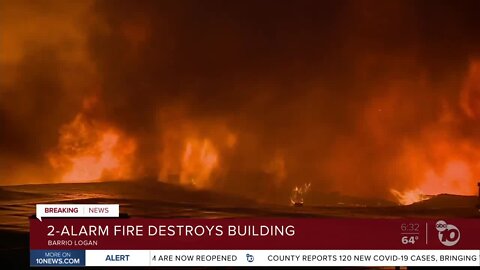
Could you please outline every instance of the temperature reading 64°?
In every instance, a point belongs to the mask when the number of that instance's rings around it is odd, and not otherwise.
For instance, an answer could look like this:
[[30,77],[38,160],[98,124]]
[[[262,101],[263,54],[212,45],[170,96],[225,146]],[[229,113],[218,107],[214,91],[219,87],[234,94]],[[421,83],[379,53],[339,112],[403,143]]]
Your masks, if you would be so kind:
[[411,236],[402,236],[401,240],[402,244],[406,245],[411,244],[415,244],[415,243],[419,238],[419,236],[417,235],[413,235]]

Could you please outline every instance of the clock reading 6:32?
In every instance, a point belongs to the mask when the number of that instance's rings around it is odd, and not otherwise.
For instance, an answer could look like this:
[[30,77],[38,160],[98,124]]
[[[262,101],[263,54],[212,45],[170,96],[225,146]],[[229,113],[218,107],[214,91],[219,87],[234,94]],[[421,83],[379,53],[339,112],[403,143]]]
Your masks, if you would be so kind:
[[419,232],[419,227],[421,226],[417,223],[402,223],[401,226],[401,231],[404,232]]

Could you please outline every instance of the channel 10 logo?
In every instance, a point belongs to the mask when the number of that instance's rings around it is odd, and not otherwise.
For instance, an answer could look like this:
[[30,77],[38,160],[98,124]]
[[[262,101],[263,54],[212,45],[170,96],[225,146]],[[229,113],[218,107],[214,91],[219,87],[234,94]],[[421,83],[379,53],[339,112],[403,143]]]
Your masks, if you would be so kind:
[[438,232],[438,237],[441,243],[446,246],[453,246],[459,242],[460,238],[460,231],[455,225],[449,224],[442,220],[438,220],[436,224],[436,229]]

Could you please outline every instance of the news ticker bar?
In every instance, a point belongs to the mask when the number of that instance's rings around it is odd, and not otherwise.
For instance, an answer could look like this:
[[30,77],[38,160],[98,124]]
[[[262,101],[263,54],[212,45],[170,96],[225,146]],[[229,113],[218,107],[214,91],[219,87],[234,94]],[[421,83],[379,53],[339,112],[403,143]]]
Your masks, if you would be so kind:
[[380,266],[480,266],[480,250],[248,250],[121,250],[32,250],[30,257],[30,266],[107,266],[191,266],[363,266],[367,267]]

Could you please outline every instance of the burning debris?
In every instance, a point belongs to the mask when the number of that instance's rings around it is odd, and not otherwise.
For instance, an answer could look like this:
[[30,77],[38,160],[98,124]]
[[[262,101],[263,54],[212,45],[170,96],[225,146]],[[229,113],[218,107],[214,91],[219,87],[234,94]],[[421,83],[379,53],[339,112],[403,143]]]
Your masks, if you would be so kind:
[[299,187],[297,185],[293,190],[290,199],[291,205],[296,206],[303,206],[304,202],[304,198],[308,191],[309,191],[311,184],[312,183],[305,183],[304,185]]

